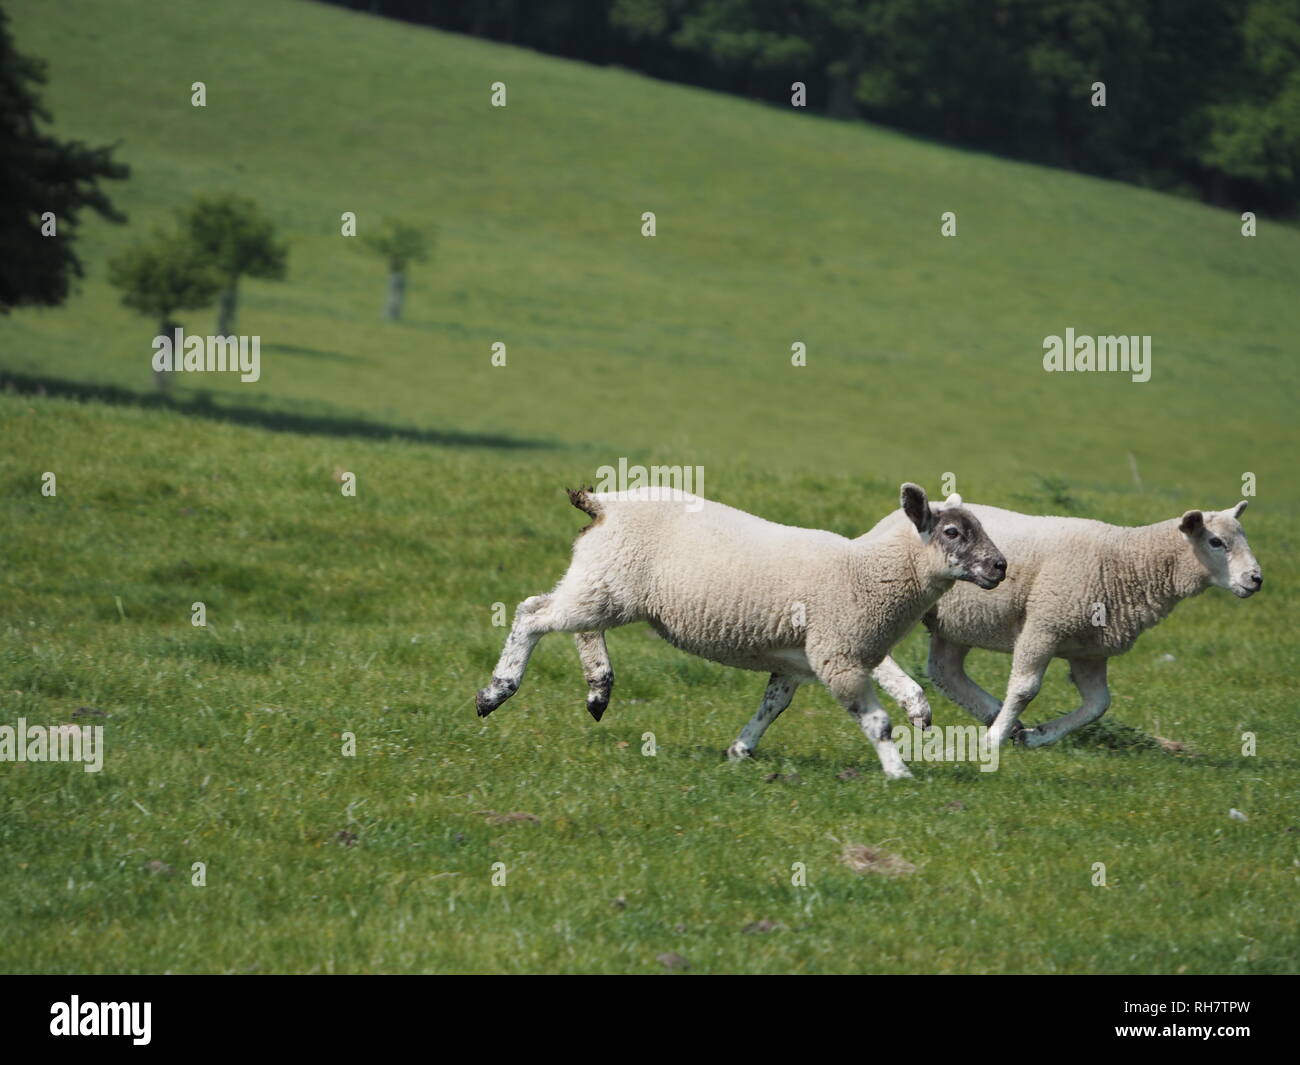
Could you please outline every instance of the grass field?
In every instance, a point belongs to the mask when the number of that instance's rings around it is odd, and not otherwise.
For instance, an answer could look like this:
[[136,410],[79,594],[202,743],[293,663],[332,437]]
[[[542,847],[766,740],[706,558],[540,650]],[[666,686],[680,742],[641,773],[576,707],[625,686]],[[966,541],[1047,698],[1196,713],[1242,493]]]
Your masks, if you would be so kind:
[[[134,176],[114,191],[131,224],[85,226],[86,283],[66,307],[0,320],[0,498],[5,564],[0,604],[0,723],[95,721],[106,729],[105,767],[0,762],[0,904],[8,916],[0,969],[9,972],[664,972],[659,954],[680,953],[694,972],[1297,972],[1300,962],[1294,607],[1300,231],[1265,220],[1248,240],[1236,215],[1145,192],[292,0],[168,3],[8,2],[19,50],[50,60],[47,100],[61,136],[121,144]],[[618,687],[603,723],[591,722],[571,640],[543,640],[520,695],[484,722],[472,710],[505,636],[492,612],[552,585],[584,520],[562,492],[617,459],[706,466],[706,495],[776,520],[856,535],[897,505],[898,482],[916,479],[934,495],[949,470],[968,500],[1138,524],[1236,502],[1246,470],[1259,480],[1245,524],[1267,581],[1246,603],[1216,590],[1186,604],[1110,669],[1114,704],[1103,723],[1051,749],[1007,751],[995,774],[964,764],[919,765],[916,780],[886,784],[862,735],[826,692],[803,688],[750,765],[729,766],[720,753],[755,709],[765,679],[682,656],[638,626],[610,634]],[[287,282],[244,282],[239,331],[262,336],[262,381],[250,386],[206,376],[167,404],[149,401],[151,323],[120,307],[104,263],[196,192],[253,195],[292,242]],[[413,274],[403,323],[380,322],[385,272],[338,233],[342,211],[438,225],[437,260]],[[1043,373],[1042,340],[1065,331],[1152,335],[1153,378]],[[857,874],[839,860],[847,842],[880,847],[917,867],[906,875]],[[1027,715],[1033,722],[1074,707],[1060,662]],[[976,653],[972,674],[993,691],[1005,684],[1007,659]],[[896,655],[919,680],[925,639],[914,632]],[[937,723],[971,720],[931,689]],[[183,314],[188,331],[209,331],[215,311]],[[509,107],[489,107],[491,82],[507,82]],[[208,107],[189,106],[193,81],[207,82]],[[940,213],[952,210],[959,236],[940,237]],[[339,471],[357,473],[357,496],[340,493]],[[642,211],[656,212],[658,235],[640,236]],[[492,342],[507,343],[508,366],[490,365]],[[808,366],[790,366],[793,342],[807,344]]]

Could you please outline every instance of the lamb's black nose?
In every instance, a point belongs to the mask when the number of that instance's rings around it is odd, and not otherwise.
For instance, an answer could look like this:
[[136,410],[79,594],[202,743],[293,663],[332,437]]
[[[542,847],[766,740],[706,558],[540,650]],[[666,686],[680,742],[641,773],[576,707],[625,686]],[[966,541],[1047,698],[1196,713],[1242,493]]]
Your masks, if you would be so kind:
[[1000,559],[994,563],[994,568],[1000,573],[1005,576],[1007,565],[1005,559]]
[[1257,589],[1263,586],[1263,579],[1261,574],[1250,574],[1250,579]]

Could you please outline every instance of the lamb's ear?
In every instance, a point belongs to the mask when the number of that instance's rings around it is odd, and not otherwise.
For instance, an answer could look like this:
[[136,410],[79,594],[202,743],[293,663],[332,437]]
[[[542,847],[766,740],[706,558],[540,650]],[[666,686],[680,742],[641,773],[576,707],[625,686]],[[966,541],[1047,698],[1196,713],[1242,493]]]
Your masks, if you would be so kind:
[[1204,517],[1202,511],[1198,510],[1189,510],[1182,517],[1180,524],[1180,530],[1188,536],[1192,536],[1200,532],[1204,527]]
[[1248,506],[1248,500],[1243,499],[1235,506],[1231,512],[1231,516],[1235,519],[1239,519],[1240,516]]
[[933,517],[926,494],[920,486],[910,482],[902,484],[900,494],[900,502],[903,510],[906,515],[921,533],[927,533],[933,526]]

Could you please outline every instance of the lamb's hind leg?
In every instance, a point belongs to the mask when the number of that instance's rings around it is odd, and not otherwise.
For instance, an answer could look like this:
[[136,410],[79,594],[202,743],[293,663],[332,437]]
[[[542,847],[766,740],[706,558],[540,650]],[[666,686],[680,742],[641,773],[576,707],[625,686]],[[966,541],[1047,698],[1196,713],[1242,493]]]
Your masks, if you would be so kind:
[[1019,739],[1027,747],[1039,747],[1053,742],[1099,719],[1106,711],[1110,704],[1110,695],[1107,683],[1107,659],[1069,659],[1071,679],[1082,697],[1082,705],[1072,712],[1021,733]]
[[614,677],[603,632],[597,631],[575,633],[575,640],[589,690],[587,698],[587,708],[592,717],[599,722],[608,706],[614,681]]
[[489,685],[479,690],[476,696],[476,708],[479,717],[485,717],[507,700],[518,690],[532,652],[540,637],[563,626],[556,624],[553,594],[532,596],[520,603],[516,609],[512,626]]
[[726,752],[729,760],[738,761],[750,756],[768,727],[789,705],[800,682],[788,676],[772,673],[758,710]]

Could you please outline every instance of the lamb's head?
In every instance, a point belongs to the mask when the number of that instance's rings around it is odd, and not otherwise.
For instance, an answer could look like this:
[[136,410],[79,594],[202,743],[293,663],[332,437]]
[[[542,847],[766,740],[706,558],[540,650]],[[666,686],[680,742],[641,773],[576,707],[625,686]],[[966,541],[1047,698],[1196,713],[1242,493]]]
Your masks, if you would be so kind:
[[1242,599],[1253,595],[1263,584],[1262,571],[1250,548],[1244,531],[1238,519],[1247,506],[1247,500],[1242,500],[1233,508],[1219,512],[1191,510],[1183,515],[1179,527],[1191,548],[1208,584],[1229,590]]
[[959,495],[953,494],[942,504],[930,504],[923,489],[914,484],[906,483],[901,487],[900,500],[904,513],[919,534],[925,551],[931,554],[935,570],[947,577],[972,582],[984,589],[994,589],[1006,576],[1006,559],[989,538],[979,520],[963,505]]

